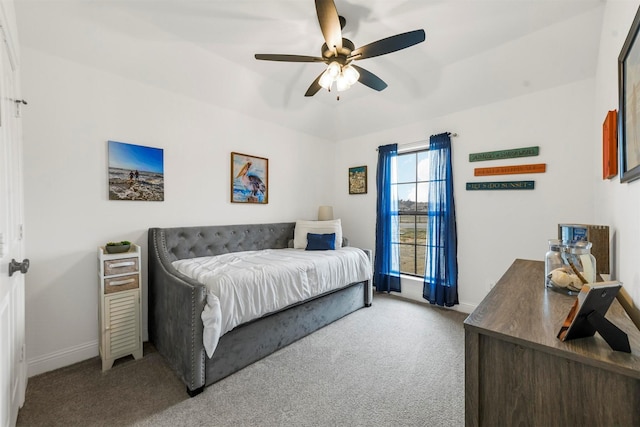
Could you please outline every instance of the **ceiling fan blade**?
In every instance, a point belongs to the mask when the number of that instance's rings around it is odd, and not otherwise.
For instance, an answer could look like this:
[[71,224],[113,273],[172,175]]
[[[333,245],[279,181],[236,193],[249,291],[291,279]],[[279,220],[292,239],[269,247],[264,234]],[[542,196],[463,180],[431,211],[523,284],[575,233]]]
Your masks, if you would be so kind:
[[358,81],[363,84],[375,90],[380,91],[384,90],[388,86],[385,82],[374,74],[358,66],[351,64],[350,66],[356,69],[360,74]]
[[421,29],[405,33],[400,34],[376,41],[356,49],[350,54],[349,59],[357,60],[369,58],[386,54],[401,50],[422,42],[425,40],[425,31]]
[[315,0],[317,14],[319,23],[325,40],[328,47],[332,49],[334,47],[338,50],[342,50],[342,37],[340,19],[335,4],[333,0]]
[[289,62],[326,62],[323,58],[317,57],[298,55],[274,54],[255,54],[255,59],[260,60],[276,61]]
[[323,71],[312,83],[308,89],[304,96],[306,97],[310,97],[314,95],[322,88],[319,83],[319,81],[324,71]]

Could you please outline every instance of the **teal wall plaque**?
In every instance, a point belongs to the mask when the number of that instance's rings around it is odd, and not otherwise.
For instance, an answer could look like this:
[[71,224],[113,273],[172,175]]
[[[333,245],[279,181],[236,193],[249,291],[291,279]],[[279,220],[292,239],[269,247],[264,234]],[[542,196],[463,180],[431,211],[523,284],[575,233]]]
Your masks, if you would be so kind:
[[535,156],[539,155],[539,146],[534,146],[532,147],[528,147],[504,150],[488,152],[474,153],[469,154],[469,162],[505,159],[522,157],[526,157]]
[[501,182],[470,182],[466,183],[466,190],[470,191],[475,190],[533,190],[535,186],[535,181],[503,181]]

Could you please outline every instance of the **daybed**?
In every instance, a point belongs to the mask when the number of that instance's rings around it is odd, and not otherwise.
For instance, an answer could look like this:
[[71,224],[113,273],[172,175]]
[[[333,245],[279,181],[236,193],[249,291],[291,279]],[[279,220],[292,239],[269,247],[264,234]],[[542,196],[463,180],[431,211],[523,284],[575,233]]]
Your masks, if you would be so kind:
[[[181,260],[247,251],[290,248],[296,223],[265,224],[166,228],[151,228],[148,235],[149,247],[148,271],[149,309],[149,339],[164,357],[186,385],[188,393],[193,396],[201,392],[203,388],[229,375],[359,308],[372,305],[372,288],[371,279],[354,283],[341,283],[338,288],[291,305],[236,327],[220,337],[211,358],[207,356],[203,339],[203,322],[201,315],[207,303],[207,287],[175,269],[172,262]],[[371,253],[367,252],[369,270]]]

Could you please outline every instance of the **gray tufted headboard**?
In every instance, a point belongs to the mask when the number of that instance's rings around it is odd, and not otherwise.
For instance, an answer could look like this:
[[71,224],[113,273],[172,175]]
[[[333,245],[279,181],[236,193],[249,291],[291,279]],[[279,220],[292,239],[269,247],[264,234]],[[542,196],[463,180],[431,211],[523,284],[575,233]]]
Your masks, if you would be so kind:
[[156,246],[161,247],[170,262],[180,259],[217,255],[226,253],[255,250],[287,248],[290,239],[293,239],[295,223],[274,223],[272,224],[255,224],[162,228],[150,229],[150,237],[154,236]]

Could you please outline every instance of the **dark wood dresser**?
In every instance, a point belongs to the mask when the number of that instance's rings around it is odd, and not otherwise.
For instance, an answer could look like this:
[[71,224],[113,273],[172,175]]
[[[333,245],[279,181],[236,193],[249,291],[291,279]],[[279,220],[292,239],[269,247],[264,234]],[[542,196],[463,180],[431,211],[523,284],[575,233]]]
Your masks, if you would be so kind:
[[619,302],[615,300],[606,317],[628,335],[632,350],[632,354],[613,351],[598,333],[592,337],[563,342],[555,338],[576,297],[561,294],[544,288],[544,262],[517,259],[481,303],[465,321],[465,420],[467,426],[640,426],[640,332],[627,316]]

